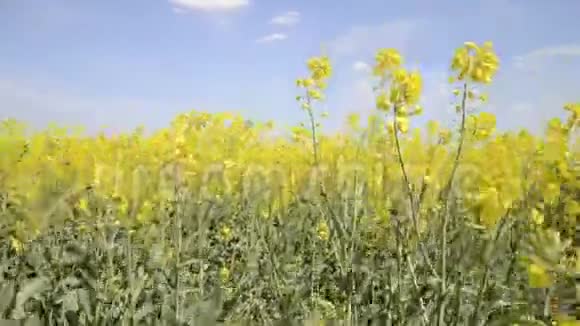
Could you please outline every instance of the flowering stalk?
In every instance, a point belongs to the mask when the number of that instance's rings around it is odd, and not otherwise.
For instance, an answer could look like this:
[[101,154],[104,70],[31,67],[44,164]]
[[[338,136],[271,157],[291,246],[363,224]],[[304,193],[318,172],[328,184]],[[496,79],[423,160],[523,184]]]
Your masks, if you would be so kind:
[[[395,142],[395,146],[397,151],[397,155],[400,168],[403,176],[403,180],[405,184],[406,188],[407,195],[411,206],[411,212],[413,227],[418,242],[420,240],[420,236],[418,220],[418,212],[417,214],[415,203],[413,191],[412,192],[410,181],[408,177],[405,165],[402,155],[401,147],[398,133],[397,122],[397,113],[398,109],[396,104],[393,107],[394,114],[393,119],[393,131]],[[431,262],[431,261],[423,245],[419,243],[420,250],[422,254],[425,261],[431,270],[433,275],[437,276],[437,273]]]
[[[449,216],[449,202],[451,189],[456,172],[459,165],[461,155],[465,138],[466,103],[467,93],[467,83],[464,83],[463,88],[463,92],[460,110],[461,110],[461,121],[459,145],[456,153],[450,177],[443,191],[444,195],[444,209],[443,222],[441,228],[441,273],[441,295],[444,296],[447,288],[447,266],[446,262],[447,256],[447,232]],[[442,302],[439,317],[440,324],[442,324],[444,316],[445,304]]]

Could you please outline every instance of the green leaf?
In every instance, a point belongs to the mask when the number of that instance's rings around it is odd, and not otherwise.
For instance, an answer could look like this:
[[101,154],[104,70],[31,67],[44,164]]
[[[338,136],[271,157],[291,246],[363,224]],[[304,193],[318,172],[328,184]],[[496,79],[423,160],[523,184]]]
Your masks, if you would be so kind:
[[62,305],[64,312],[69,311],[78,312],[79,308],[78,302],[79,300],[76,291],[71,291],[65,295],[62,301]]
[[14,311],[12,313],[12,318],[17,319],[22,319],[26,317],[26,314],[24,308],[24,304],[31,298],[39,296],[43,292],[47,290],[50,284],[48,278],[44,277],[37,277],[25,283],[19,292],[16,297],[16,303]]
[[93,321],[93,316],[91,300],[90,294],[88,290],[84,289],[77,289],[78,302],[80,306],[84,312],[87,316],[89,321]]
[[3,284],[0,288],[0,315],[3,315],[10,306],[11,303],[15,294],[15,286],[14,281],[7,281],[7,282]]
[[134,317],[134,321],[138,322],[141,321],[151,314],[155,311],[155,307],[149,302],[147,302],[141,306],[136,312]]

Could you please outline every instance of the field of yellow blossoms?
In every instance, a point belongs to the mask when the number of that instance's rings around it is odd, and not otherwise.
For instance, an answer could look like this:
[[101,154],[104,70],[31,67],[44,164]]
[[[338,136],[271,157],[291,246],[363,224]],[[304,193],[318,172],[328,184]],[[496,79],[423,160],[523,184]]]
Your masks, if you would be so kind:
[[580,104],[566,104],[567,119],[551,119],[540,137],[525,131],[498,132],[493,114],[469,111],[470,104],[486,102],[485,85],[491,83],[500,65],[491,43],[466,43],[455,51],[449,68],[459,123],[454,129],[444,129],[434,120],[423,129],[410,129],[410,121],[424,110],[418,104],[422,89],[421,73],[405,69],[404,58],[394,49],[379,49],[373,71],[376,78],[376,113],[364,122],[355,114],[348,118],[349,131],[329,136],[318,131],[324,121],[318,108],[333,74],[329,57],[316,57],[307,61],[308,75],[297,80],[297,110],[302,109],[308,122],[282,137],[272,123],[251,124],[237,114],[192,112],[177,116],[169,127],[149,135],[141,131],[111,136],[88,136],[56,128],[30,134],[19,121],[3,121],[0,128],[0,319],[25,319],[47,325],[209,325],[218,323],[284,325],[361,325],[371,320],[380,325],[577,325],[580,265],[578,220],[580,213],[580,155],[577,129],[580,119]]

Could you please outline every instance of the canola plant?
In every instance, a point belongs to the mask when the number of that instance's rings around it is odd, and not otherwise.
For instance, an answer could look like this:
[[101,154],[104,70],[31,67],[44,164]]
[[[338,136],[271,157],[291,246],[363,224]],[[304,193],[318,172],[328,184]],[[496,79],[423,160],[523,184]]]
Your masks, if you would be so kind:
[[333,72],[329,57],[315,57],[307,61],[308,75],[297,80],[299,105],[309,122],[293,128],[290,137],[278,135],[272,122],[250,125],[240,116],[228,113],[209,114],[195,111],[178,115],[170,126],[147,136],[141,129],[127,134],[88,136],[57,127],[30,134],[23,124],[9,119],[0,124],[0,318],[37,318],[49,324],[203,324],[214,321],[272,323],[282,320],[334,320],[349,326],[371,319],[398,325],[460,325],[550,323],[575,326],[576,283],[579,271],[578,237],[580,185],[578,135],[580,104],[566,104],[567,120],[551,119],[541,137],[525,131],[497,131],[495,115],[469,111],[474,104],[484,108],[488,95],[481,93],[500,67],[492,44],[467,42],[453,54],[450,76],[459,122],[456,129],[442,128],[437,121],[430,121],[424,129],[410,129],[411,120],[425,110],[418,105],[422,90],[421,73],[404,68],[404,59],[396,49],[379,49],[372,72],[376,79],[376,113],[364,124],[356,114],[348,117],[348,131],[328,136],[319,131],[325,114],[317,110]]

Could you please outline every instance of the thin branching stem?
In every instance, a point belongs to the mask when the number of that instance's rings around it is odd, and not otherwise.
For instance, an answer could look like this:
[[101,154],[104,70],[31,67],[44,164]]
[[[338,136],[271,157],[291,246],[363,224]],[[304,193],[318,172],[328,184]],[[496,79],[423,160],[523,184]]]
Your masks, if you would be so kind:
[[[484,295],[487,288],[488,281],[491,265],[489,261],[486,261],[485,264],[484,271],[480,280],[480,282],[477,296],[474,309],[470,321],[470,325],[473,326],[477,325],[477,321],[483,298]],[[508,222],[507,220],[510,213],[509,208],[506,214],[502,218],[500,223],[496,230],[496,233],[490,245],[495,247],[495,245],[502,233],[505,226]]]
[[314,160],[316,168],[318,168],[319,164],[318,146],[317,141],[317,134],[316,123],[314,117],[313,111],[311,107],[311,99],[308,95],[306,100],[308,107],[307,111],[308,113],[310,123],[311,131],[312,142],[313,146],[313,150]]
[[414,195],[411,186],[410,181],[408,177],[406,167],[402,156],[402,152],[399,138],[397,125],[396,120],[398,108],[395,104],[393,110],[394,111],[393,120],[393,132],[395,141],[395,145],[399,164],[402,174],[411,208],[411,213],[413,226],[420,250],[426,263],[430,268],[433,275],[438,276],[437,272],[433,266],[424,246],[422,244],[420,240],[420,235],[418,218],[418,214],[416,210],[415,203]]
[[[456,153],[450,177],[443,191],[444,199],[444,212],[441,230],[441,289],[440,287],[441,296],[445,296],[447,289],[447,231],[450,213],[449,210],[452,185],[459,165],[465,139],[466,106],[467,92],[467,83],[463,83],[463,91],[460,109],[461,111],[461,120],[459,144]],[[439,324],[443,326],[443,320],[445,313],[445,304],[442,304],[439,316]]]

